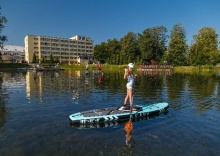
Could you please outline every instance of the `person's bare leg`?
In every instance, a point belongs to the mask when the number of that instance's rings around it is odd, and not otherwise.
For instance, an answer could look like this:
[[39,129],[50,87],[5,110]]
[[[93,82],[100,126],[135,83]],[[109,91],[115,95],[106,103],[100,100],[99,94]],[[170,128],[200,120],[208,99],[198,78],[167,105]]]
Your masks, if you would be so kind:
[[124,100],[124,106],[125,106],[129,97],[129,89],[127,89],[127,94]]
[[132,89],[128,89],[128,94],[130,105],[131,108],[133,104],[132,93]]
[[132,89],[129,90],[129,95],[128,93],[129,97],[130,107],[132,110],[136,110],[133,106],[133,96]]

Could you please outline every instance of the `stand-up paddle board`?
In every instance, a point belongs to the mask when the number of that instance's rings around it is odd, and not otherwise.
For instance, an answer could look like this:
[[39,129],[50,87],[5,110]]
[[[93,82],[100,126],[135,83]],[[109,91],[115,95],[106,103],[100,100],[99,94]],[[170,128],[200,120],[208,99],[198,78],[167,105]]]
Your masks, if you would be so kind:
[[93,128],[100,128],[113,127],[123,125],[130,120],[133,122],[131,123],[138,122],[139,122],[154,118],[160,117],[162,115],[166,115],[168,112],[168,110],[165,111],[157,114],[154,114],[146,116],[139,117],[123,119],[124,120],[116,120],[107,122],[99,123],[82,124],[78,123],[80,124],[75,124],[70,122],[71,127],[82,129]]
[[86,124],[103,123],[115,121],[124,120],[130,118],[132,115],[132,118],[151,117],[149,116],[160,114],[165,112],[169,108],[169,104],[164,102],[162,103],[149,104],[139,105],[135,105],[133,106],[137,109],[136,110],[132,110],[132,112],[130,112],[130,108],[129,106],[125,107],[124,106],[118,107],[113,107],[107,108],[97,109],[75,113],[70,115],[69,118],[71,124]]

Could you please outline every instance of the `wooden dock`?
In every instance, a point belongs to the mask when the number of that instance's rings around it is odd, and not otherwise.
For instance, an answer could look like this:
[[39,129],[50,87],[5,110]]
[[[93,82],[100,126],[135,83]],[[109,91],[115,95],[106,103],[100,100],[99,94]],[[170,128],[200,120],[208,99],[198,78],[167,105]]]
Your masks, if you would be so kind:
[[173,70],[173,66],[171,65],[139,65],[138,68],[139,71],[169,71]]

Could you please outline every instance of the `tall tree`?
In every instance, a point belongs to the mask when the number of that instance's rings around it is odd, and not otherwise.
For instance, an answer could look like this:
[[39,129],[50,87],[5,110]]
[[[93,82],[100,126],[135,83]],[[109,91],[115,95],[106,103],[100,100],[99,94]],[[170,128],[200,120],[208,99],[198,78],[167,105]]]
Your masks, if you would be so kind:
[[50,54],[50,64],[54,63],[54,58],[52,54]]
[[38,63],[38,60],[36,54],[34,52],[33,56],[33,60],[32,63]]
[[108,56],[107,62],[111,64],[119,64],[119,60],[117,59],[119,59],[120,47],[120,43],[117,39],[113,38],[112,41],[110,38],[107,42],[107,46]]
[[189,55],[189,61],[191,65],[213,65],[217,63],[218,63],[219,59],[218,40],[218,34],[216,34],[216,30],[214,28],[210,27],[202,27],[197,34],[193,36],[193,41],[190,48]]
[[[0,9],[0,47],[2,50],[3,46],[3,44],[6,40],[7,42],[7,36],[3,35],[2,36],[2,31],[5,26],[4,25],[6,22],[7,24],[7,20],[6,17],[1,15],[1,6]],[[0,59],[2,62],[2,55],[0,51]]]
[[123,64],[131,62],[139,62],[140,54],[139,47],[138,49],[138,44],[137,35],[132,32],[128,32],[121,40],[121,58],[120,63]]
[[163,26],[158,26],[156,27],[148,28],[144,30],[142,34],[139,34],[139,46],[141,53],[142,59],[151,59],[155,60],[159,62],[164,54],[166,50],[166,46],[167,38],[168,36],[166,35],[167,31],[167,28]]
[[108,58],[108,54],[107,45],[105,42],[103,42],[99,45],[96,45],[94,48],[94,58],[102,63],[106,63]]
[[168,48],[167,53],[165,59],[169,64],[176,65],[187,65],[187,52],[188,46],[186,42],[186,35],[184,27],[180,24],[175,24],[177,25],[174,25],[171,31],[170,40],[169,45],[168,43]]

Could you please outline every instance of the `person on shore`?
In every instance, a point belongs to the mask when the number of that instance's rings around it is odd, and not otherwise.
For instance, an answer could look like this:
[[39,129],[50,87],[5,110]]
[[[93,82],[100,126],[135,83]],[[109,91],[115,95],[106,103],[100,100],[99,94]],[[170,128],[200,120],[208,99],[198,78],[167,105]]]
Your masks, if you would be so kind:
[[127,79],[128,81],[126,85],[127,90],[127,94],[124,100],[124,104],[123,107],[125,108],[127,101],[129,98],[130,105],[130,109],[134,111],[136,111],[136,108],[133,107],[133,92],[132,94],[134,83],[135,75],[133,73],[134,64],[133,63],[129,63],[127,68],[124,69],[125,73],[124,74],[124,79]]
[[89,74],[89,66],[87,62],[86,67],[85,74]]
[[86,67],[86,69],[87,71],[89,66],[87,62]]

